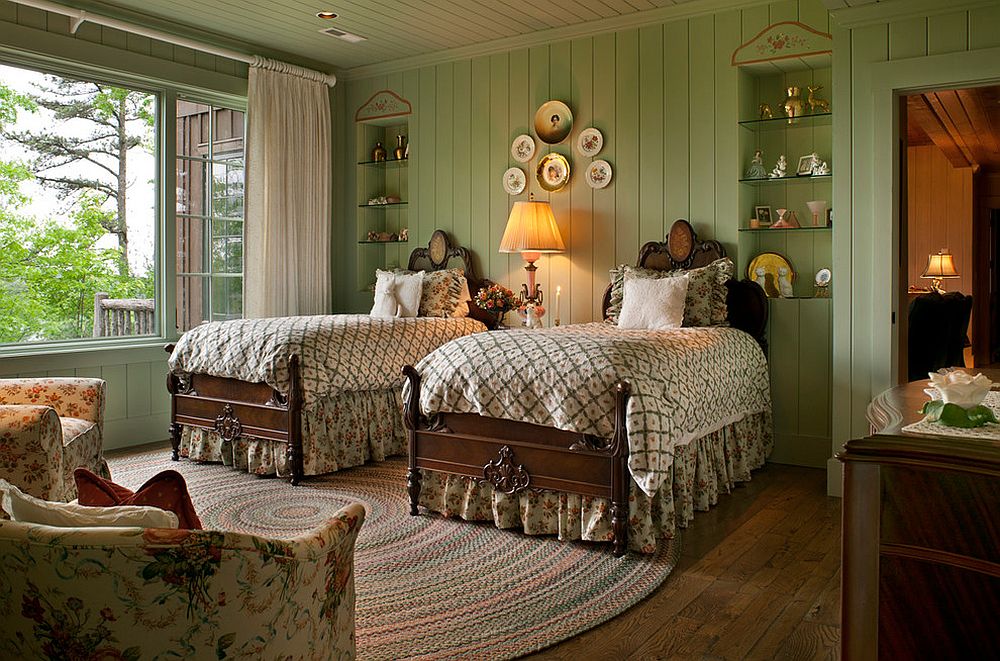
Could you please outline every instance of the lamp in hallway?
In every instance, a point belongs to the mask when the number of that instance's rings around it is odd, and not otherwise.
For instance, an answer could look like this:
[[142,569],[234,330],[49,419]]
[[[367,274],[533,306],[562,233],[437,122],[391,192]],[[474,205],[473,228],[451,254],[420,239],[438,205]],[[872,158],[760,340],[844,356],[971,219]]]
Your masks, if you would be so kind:
[[958,273],[954,263],[953,255],[949,253],[948,248],[944,248],[937,253],[929,255],[927,265],[920,277],[925,278],[932,279],[932,283],[931,288],[938,293],[944,293],[942,286],[942,280],[959,278],[960,274]]
[[[519,252],[527,263],[525,267],[528,282],[522,285],[522,297],[525,308],[533,307],[536,317],[541,317],[544,312],[542,306],[542,292],[535,280],[536,262],[540,258],[542,253],[559,253],[566,250],[551,207],[548,201],[535,201],[532,193],[527,201],[516,201],[511,210],[499,249],[500,253],[514,253]],[[529,314],[529,326],[532,318]]]

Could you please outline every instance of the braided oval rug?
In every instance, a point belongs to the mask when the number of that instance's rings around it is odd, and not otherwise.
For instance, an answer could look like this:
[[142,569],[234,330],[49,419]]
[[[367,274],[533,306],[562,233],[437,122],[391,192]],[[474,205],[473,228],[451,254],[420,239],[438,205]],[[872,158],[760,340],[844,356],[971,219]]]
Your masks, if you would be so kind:
[[596,626],[629,608],[657,588],[675,567],[680,543],[662,541],[658,553],[650,557],[631,553],[623,558],[613,558],[606,544],[566,543],[557,540],[429,514],[410,517],[405,487],[405,460],[398,458],[307,480],[296,488],[283,479],[260,478],[215,464],[170,461],[167,448],[120,455],[108,459],[114,480],[133,489],[160,470],[175,469],[183,474],[205,527],[283,538],[307,532],[349,501],[363,502],[368,513],[356,547],[356,643],[360,659],[422,659],[514,658],[545,648]]

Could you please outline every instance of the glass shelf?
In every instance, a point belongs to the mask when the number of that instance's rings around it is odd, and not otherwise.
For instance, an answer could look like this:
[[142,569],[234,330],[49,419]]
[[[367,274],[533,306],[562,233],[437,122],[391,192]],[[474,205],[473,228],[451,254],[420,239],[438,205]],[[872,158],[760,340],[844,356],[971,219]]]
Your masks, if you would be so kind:
[[814,182],[817,180],[827,180],[831,179],[833,175],[832,174],[804,176],[788,176],[777,178],[756,178],[752,179],[742,178],[738,181],[742,183],[756,186],[783,183],[794,183]]
[[743,228],[739,228],[738,232],[766,232],[789,231],[806,231],[831,230],[833,226],[816,226],[808,225],[806,226],[785,228],[781,227]]
[[360,166],[382,168],[398,168],[407,166],[408,162],[408,158],[402,159],[389,159],[382,161],[364,161],[358,162],[359,167]]
[[403,201],[403,202],[380,204],[358,204],[359,208],[380,208],[400,206],[404,206],[408,204],[407,202]]
[[809,114],[794,118],[790,122],[788,117],[775,117],[768,119],[745,120],[739,122],[739,125],[754,131],[765,130],[781,130],[789,128],[806,127],[814,127],[830,125],[832,121],[832,113],[821,113]]
[[359,240],[358,243],[361,244],[393,244],[408,243],[410,240],[392,240],[388,241],[368,240]]

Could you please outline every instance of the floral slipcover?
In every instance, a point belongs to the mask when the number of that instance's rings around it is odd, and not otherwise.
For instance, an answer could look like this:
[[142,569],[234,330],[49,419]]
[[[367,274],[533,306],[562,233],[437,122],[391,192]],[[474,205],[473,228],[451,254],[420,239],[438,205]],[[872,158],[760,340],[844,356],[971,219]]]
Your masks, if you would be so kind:
[[366,514],[362,505],[354,503],[341,509],[323,526],[296,539],[278,540],[227,532],[129,528],[57,528],[0,520],[0,658],[121,659],[215,658],[220,659],[349,659],[355,656],[354,622],[355,602],[353,559],[356,538]]
[[106,386],[104,380],[84,378],[38,378],[34,379],[0,379],[0,476],[30,495],[47,500],[68,501],[77,497],[73,473],[78,466],[82,466],[105,478],[110,478],[108,467],[102,455],[104,413]]
[[[772,420],[770,410],[744,418],[687,444],[676,447],[669,476],[651,499],[633,480],[630,484],[628,545],[630,549],[645,553],[654,553],[658,539],[673,537],[677,526],[684,527],[693,519],[695,511],[704,511],[717,503],[719,494],[730,491],[737,482],[749,481],[751,470],[763,466],[773,447]],[[607,499],[553,491],[530,489],[514,496],[496,492],[490,484],[475,479],[423,469],[420,504],[435,512],[474,521],[494,521],[498,528],[523,528],[525,533],[535,535],[555,534],[562,540],[612,541],[611,502]]]

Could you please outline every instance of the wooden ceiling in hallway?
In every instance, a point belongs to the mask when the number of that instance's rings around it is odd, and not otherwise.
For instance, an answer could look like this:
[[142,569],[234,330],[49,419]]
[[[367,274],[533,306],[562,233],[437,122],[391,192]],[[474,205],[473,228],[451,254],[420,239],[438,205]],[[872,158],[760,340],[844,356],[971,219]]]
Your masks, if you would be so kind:
[[[552,29],[594,22],[692,3],[700,0],[57,0],[68,6],[109,15],[125,11],[134,16],[144,16],[251,44],[259,44],[274,50],[347,69]],[[365,37],[366,41],[354,44],[319,33],[324,28],[335,28]],[[338,16],[334,21],[317,18],[316,13],[324,10],[336,12]]]
[[971,167],[975,171],[981,169],[1000,172],[1000,85],[956,90],[947,90],[907,96],[907,128],[908,146],[935,144],[945,155],[954,167]]

